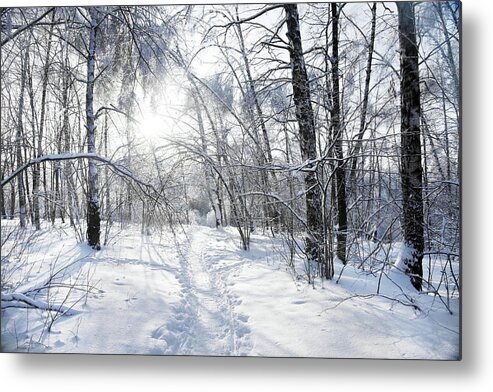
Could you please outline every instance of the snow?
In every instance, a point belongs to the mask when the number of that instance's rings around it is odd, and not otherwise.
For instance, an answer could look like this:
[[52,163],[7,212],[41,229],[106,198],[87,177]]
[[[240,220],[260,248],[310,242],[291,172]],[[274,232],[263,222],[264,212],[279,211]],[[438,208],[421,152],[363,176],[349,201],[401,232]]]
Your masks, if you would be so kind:
[[[54,228],[44,228],[40,234],[25,236],[15,244],[30,242],[21,252],[11,251],[6,244],[2,250],[2,273],[15,283],[2,293],[2,344],[5,351],[174,355],[363,358],[404,358],[457,359],[459,355],[459,299],[451,298],[452,315],[435,296],[416,293],[408,283],[409,278],[394,268],[380,277],[358,268],[358,263],[348,264],[338,282],[318,280],[311,286],[302,278],[302,267],[295,273],[286,266],[279,252],[281,240],[253,233],[250,251],[241,251],[239,238],[234,228],[214,228],[196,225],[186,226],[181,230],[142,235],[137,226],[130,226],[120,233],[117,240],[98,252],[83,244],[77,243],[69,226],[59,224]],[[39,308],[3,308],[7,300],[26,297]],[[66,314],[50,311],[46,304],[72,310]],[[2,221],[2,234],[12,229],[11,222]],[[33,290],[46,286],[52,276],[50,290]],[[70,291],[67,287],[71,284],[79,289]],[[340,265],[336,265],[336,278],[340,273]],[[50,331],[45,327],[51,322]]]

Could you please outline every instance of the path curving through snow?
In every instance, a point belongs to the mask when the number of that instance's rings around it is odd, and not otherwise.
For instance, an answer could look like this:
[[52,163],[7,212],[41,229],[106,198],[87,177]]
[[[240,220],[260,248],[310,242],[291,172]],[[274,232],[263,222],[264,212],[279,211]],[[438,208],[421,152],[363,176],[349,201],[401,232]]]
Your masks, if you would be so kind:
[[249,328],[244,325],[247,317],[236,312],[234,306],[239,302],[228,290],[226,281],[231,271],[218,270],[218,263],[226,261],[222,258],[227,247],[233,246],[227,233],[210,232],[206,229],[199,230],[190,230],[182,240],[176,244],[176,256],[179,260],[180,272],[178,279],[181,286],[181,300],[178,306],[173,306],[173,313],[170,320],[156,329],[152,337],[166,342],[165,354],[196,355],[228,356],[247,355],[249,346],[248,337]]

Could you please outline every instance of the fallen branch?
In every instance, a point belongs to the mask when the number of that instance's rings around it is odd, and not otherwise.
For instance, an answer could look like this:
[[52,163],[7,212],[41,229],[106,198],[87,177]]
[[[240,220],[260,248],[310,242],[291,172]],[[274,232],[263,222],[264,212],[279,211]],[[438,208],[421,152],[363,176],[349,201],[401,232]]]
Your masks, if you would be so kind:
[[1,309],[12,308],[33,308],[48,311],[52,311],[66,315],[71,315],[78,314],[79,312],[71,308],[61,305],[51,305],[47,303],[35,300],[23,294],[19,293],[11,293],[7,294],[1,294]]
[[404,306],[411,307],[415,310],[420,311],[422,311],[420,307],[414,303],[411,303],[405,302],[396,298],[392,298],[392,297],[381,294],[374,294],[360,295],[356,294],[342,299],[335,305],[332,307],[327,308],[323,310],[319,313],[319,316],[323,313],[336,308],[344,302],[348,300],[351,300],[357,298],[366,299],[370,299],[376,297],[380,297],[389,300],[393,302],[396,302]]

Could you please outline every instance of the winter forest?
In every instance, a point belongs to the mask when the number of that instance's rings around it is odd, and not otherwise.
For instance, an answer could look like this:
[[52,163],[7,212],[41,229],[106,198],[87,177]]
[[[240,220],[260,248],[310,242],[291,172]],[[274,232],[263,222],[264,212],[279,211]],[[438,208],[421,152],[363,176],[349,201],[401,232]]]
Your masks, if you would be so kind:
[[456,1],[321,3],[1,8],[1,351],[127,354],[295,357],[459,359],[460,355],[460,63],[460,4]]

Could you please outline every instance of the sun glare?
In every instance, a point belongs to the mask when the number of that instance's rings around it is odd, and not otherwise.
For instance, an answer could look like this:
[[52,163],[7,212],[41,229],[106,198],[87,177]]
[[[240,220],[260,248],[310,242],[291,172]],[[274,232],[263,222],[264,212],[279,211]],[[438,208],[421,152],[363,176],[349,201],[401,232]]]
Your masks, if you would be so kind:
[[155,141],[170,133],[169,126],[170,128],[170,122],[165,116],[154,113],[148,112],[143,114],[139,122],[140,123],[139,130],[142,137],[151,141]]
[[161,81],[163,90],[152,97],[146,96],[142,93],[140,100],[140,114],[137,118],[138,122],[138,135],[152,143],[164,143],[166,138],[175,137],[179,127],[178,123],[183,116],[184,104],[186,100],[186,94],[179,77],[172,78],[168,77]]

